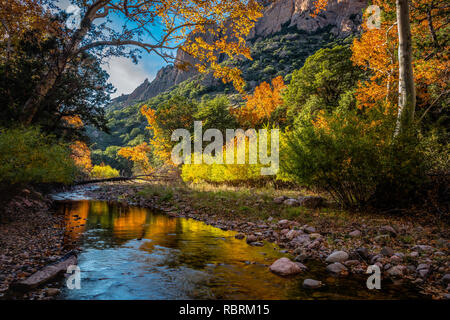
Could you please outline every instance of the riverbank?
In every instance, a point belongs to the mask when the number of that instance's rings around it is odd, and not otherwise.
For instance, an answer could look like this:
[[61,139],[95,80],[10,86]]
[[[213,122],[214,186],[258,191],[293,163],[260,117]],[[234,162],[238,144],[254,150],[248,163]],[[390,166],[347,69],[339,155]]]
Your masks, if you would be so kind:
[[24,189],[6,204],[2,209],[0,215],[0,299],[14,298],[18,299],[43,300],[53,299],[59,292],[58,282],[48,283],[36,289],[23,293],[10,290],[13,284],[28,277],[43,267],[56,261],[68,252],[64,247],[64,217],[56,215],[52,210],[52,199],[31,189]]
[[448,224],[437,217],[418,212],[400,215],[353,213],[340,210],[329,204],[319,208],[308,208],[292,200],[305,195],[306,191],[252,189],[220,186],[179,184],[159,182],[151,183],[104,184],[98,189],[87,193],[95,200],[117,201],[132,205],[163,210],[170,216],[192,218],[225,230],[232,230],[239,233],[235,236],[251,245],[261,246],[264,240],[275,243],[287,254],[291,254],[295,261],[303,263],[309,260],[319,260],[331,265],[331,254],[336,251],[343,251],[333,269],[336,276],[351,276],[351,274],[365,274],[368,266],[375,264],[383,271],[382,279],[389,279],[398,283],[411,282],[420,288],[422,293],[429,295],[435,299],[449,299],[450,263],[448,253],[450,243]]

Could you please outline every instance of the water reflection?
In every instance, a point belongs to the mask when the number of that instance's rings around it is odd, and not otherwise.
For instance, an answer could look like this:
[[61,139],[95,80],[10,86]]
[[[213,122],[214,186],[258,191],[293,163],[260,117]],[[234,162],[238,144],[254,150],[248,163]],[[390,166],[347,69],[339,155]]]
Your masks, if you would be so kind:
[[[244,241],[235,239],[234,232],[221,230],[191,219],[171,218],[166,215],[152,212],[146,209],[92,201],[63,202],[60,209],[64,211],[67,226],[66,241],[67,245],[76,241],[81,244],[82,253],[79,257],[79,263],[82,273],[82,290],[64,290],[62,297],[68,299],[300,299],[395,298],[418,297],[413,290],[402,287],[384,286],[382,292],[369,291],[365,286],[365,279],[340,279],[330,278],[323,270],[323,266],[308,265],[310,271],[293,279],[281,278],[268,272],[267,266],[281,256],[274,246],[267,244],[263,247],[250,247]],[[317,278],[328,284],[322,289],[315,291],[304,290],[301,285],[304,278]]]

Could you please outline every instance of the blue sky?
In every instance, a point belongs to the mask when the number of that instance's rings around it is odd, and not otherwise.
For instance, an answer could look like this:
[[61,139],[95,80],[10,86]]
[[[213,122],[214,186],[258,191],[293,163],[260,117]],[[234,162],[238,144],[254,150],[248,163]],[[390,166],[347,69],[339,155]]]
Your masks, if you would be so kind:
[[[112,57],[106,60],[102,68],[109,73],[110,77],[109,82],[112,83],[117,90],[113,97],[119,96],[122,94],[129,94],[147,78],[152,81],[161,67],[168,64],[155,54],[149,54],[145,52],[141,52],[142,59],[140,59],[137,65],[133,63],[131,59],[120,57]],[[57,0],[59,7],[65,10],[71,4],[71,0]],[[113,23],[117,28],[121,28],[123,21],[117,16],[112,17]]]

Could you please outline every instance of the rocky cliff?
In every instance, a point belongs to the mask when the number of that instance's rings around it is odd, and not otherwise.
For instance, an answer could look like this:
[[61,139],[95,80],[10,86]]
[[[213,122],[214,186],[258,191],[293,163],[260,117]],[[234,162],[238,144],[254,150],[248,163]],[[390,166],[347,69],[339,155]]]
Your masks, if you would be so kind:
[[[326,10],[314,17],[310,16],[314,9],[315,0],[280,0],[271,2],[266,6],[263,17],[257,22],[254,28],[249,35],[249,40],[256,38],[266,37],[279,32],[286,27],[291,28],[295,28],[300,31],[311,33],[326,27],[331,27],[330,32],[339,37],[345,37],[357,31],[359,27],[362,11],[368,1],[364,0],[330,0]],[[153,81],[149,83],[148,79],[129,95],[124,95],[113,100],[113,104],[119,107],[129,105],[134,102],[146,100],[153,97],[186,80],[196,74],[196,71],[191,69],[187,71],[179,69],[172,65],[168,65],[160,70]],[[179,50],[177,58],[183,61],[192,62],[193,59],[181,50]]]

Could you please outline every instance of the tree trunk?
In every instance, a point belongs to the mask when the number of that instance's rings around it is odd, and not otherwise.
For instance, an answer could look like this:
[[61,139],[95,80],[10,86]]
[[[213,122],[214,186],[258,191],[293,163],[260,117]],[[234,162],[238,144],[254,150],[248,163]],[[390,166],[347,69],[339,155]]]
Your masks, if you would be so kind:
[[414,82],[412,62],[412,49],[411,32],[409,14],[409,5],[408,0],[396,0],[397,12],[397,20],[399,43],[398,51],[399,65],[399,104],[396,134],[397,134],[403,131],[411,125],[414,118],[415,107],[416,103],[416,96]]
[[33,119],[39,110],[39,106],[45,97],[54,86],[60,74],[64,72],[70,60],[77,52],[80,44],[85,36],[89,31],[96,16],[97,11],[104,7],[107,3],[107,1],[98,0],[91,6],[88,9],[80,24],[80,29],[77,30],[69,41],[68,45],[53,67],[37,86],[33,91],[30,97],[26,102],[22,110],[21,123],[25,125],[29,125],[32,123]]
[[39,106],[47,94],[54,85],[57,79],[57,75],[52,72],[46,76],[37,86],[34,90],[29,99],[28,99],[23,107],[20,122],[24,125],[30,125],[32,122],[34,117],[38,111]]

